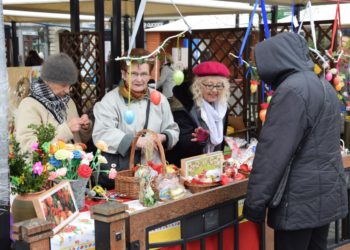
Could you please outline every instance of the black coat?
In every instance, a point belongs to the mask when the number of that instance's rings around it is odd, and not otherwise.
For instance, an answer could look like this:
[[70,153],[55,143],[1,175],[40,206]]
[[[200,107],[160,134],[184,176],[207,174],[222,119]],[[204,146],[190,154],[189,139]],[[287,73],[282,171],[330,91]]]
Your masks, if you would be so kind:
[[[276,89],[267,112],[266,120],[260,135],[252,170],[249,181],[247,195],[244,206],[244,216],[253,221],[264,221],[266,209],[274,194],[292,156],[298,147],[302,147],[299,153],[295,156],[287,184],[280,205],[275,208],[270,208],[268,212],[268,223],[272,228],[280,230],[295,230],[319,227],[344,217],[348,213],[347,192],[340,150],[340,103],[332,86],[323,79],[319,79],[313,71],[313,64],[308,54],[308,44],[303,38],[294,33],[285,32],[258,44],[255,48],[256,65],[261,79],[270,84]],[[321,115],[320,121],[311,134],[308,134],[313,126],[319,114]],[[308,136],[305,143],[301,145],[303,136]],[[326,102],[324,103],[324,94],[326,94]],[[325,91],[321,85],[325,83]]]
[[179,167],[181,167],[181,159],[202,154],[205,146],[205,144],[200,143],[191,141],[194,130],[198,127],[196,122],[187,110],[182,104],[179,100],[174,97],[172,97],[169,101],[172,110],[174,121],[178,124],[180,129],[179,140],[177,144],[170,150],[166,151],[166,157],[167,161],[174,164]]

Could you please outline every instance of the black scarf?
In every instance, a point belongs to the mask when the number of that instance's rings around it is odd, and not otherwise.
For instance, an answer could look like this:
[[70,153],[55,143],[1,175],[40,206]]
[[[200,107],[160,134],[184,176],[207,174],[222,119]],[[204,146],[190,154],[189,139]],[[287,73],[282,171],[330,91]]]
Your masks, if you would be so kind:
[[55,118],[59,124],[61,124],[67,119],[67,115],[66,110],[69,99],[70,101],[70,97],[71,96],[67,95],[63,97],[56,96],[48,86],[48,85],[44,83],[40,78],[38,81],[35,81],[31,83],[30,91],[30,95],[29,96],[35,99],[42,104],[45,108],[49,110]]

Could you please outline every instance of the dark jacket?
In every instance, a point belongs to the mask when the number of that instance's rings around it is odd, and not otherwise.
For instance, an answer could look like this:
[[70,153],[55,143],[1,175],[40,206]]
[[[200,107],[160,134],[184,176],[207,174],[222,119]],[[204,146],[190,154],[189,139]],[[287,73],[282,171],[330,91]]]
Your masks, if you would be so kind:
[[[347,192],[339,145],[340,135],[340,103],[332,86],[323,79],[319,79],[313,71],[313,64],[308,54],[308,44],[303,38],[294,33],[285,32],[258,44],[255,48],[256,65],[261,79],[270,84],[276,89],[267,112],[266,120],[261,132],[248,187],[247,196],[244,206],[244,214],[248,220],[259,222],[264,220],[266,209],[276,190],[292,156],[298,147],[302,147],[292,163],[291,170],[281,203],[275,208],[270,208],[268,212],[268,223],[270,227],[280,230],[297,230],[322,226],[345,216],[348,212],[347,203]],[[320,121],[311,134],[308,134],[320,113]],[[303,136],[307,136],[305,143],[301,145]],[[325,91],[321,85],[325,83]],[[324,104],[324,93],[326,100]]]
[[169,163],[172,163],[181,168],[181,159],[197,155],[203,154],[203,152],[205,145],[200,143],[191,141],[194,129],[198,127],[196,122],[190,114],[178,99],[172,96],[169,101],[175,122],[179,125],[180,130],[179,139],[178,143],[170,150],[166,151],[166,158]]
[[[167,161],[174,164],[179,167],[181,167],[181,159],[198,155],[205,153],[206,142],[198,143],[200,142],[192,142],[192,134],[196,128],[201,127],[207,130],[209,129],[206,124],[201,118],[200,110],[194,105],[187,110],[185,106],[174,96],[168,100],[173,114],[174,120],[178,125],[180,129],[179,140],[177,144],[172,149],[165,152]],[[224,146],[224,141],[215,147],[214,151],[218,151],[223,150]],[[227,115],[226,115],[223,121],[224,123],[224,134],[226,133]]]

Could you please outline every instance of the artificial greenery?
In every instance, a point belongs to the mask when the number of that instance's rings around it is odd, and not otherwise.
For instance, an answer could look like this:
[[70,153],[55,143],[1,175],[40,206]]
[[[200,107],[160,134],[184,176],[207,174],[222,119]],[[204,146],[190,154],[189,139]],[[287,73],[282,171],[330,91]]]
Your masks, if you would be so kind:
[[[33,130],[38,139],[37,143],[33,146],[31,154],[26,151],[22,151],[19,144],[13,136],[11,139],[11,145],[9,156],[9,161],[11,189],[11,193],[23,194],[28,193],[37,192],[43,189],[47,183],[48,173],[45,165],[48,160],[48,149],[49,143],[55,136],[55,127],[51,124],[32,125],[32,124],[27,127],[34,129]],[[34,168],[36,163],[40,163],[41,168],[39,172],[32,169]]]

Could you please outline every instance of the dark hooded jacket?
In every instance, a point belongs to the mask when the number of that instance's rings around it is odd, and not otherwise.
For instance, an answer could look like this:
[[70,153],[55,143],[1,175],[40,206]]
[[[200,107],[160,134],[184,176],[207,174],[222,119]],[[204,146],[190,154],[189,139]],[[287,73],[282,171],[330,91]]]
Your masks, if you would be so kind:
[[[285,32],[258,44],[255,49],[256,64],[260,78],[271,85],[275,89],[260,136],[253,165],[253,169],[249,181],[247,195],[244,206],[244,214],[247,219],[257,222],[264,221],[266,210],[286,170],[289,161],[296,151],[297,147],[301,147],[293,161],[285,190],[280,204],[274,208],[269,208],[268,215],[268,223],[270,227],[279,230],[295,230],[319,227],[344,217],[348,212],[346,186],[339,145],[340,135],[340,103],[332,86],[323,79],[319,79],[313,71],[314,65],[308,54],[308,45],[304,38],[294,33]],[[320,119],[315,128],[311,131],[317,119],[320,114]]]

